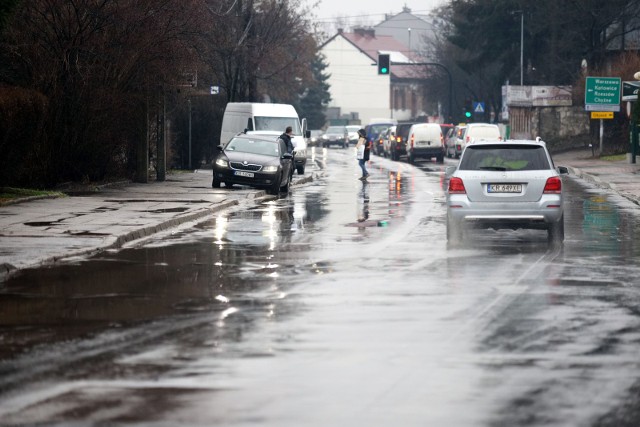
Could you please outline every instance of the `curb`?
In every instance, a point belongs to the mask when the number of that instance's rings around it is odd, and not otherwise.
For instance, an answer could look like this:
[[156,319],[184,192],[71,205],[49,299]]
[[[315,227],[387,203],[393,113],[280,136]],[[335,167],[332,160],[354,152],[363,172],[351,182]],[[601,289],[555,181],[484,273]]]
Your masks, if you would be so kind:
[[584,172],[580,169],[572,166],[566,166],[570,172],[570,175],[574,175],[581,179],[582,179],[595,185],[600,188],[607,190],[611,190],[618,195],[640,206],[640,198],[632,194],[620,191],[616,186],[598,177]]

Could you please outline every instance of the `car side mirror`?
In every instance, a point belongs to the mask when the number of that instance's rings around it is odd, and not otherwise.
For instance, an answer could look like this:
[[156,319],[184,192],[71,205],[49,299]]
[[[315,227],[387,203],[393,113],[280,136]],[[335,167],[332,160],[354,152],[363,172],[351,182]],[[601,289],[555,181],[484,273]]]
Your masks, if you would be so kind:
[[557,169],[558,173],[560,173],[562,175],[568,175],[569,173],[569,171],[567,167],[563,166],[558,166]]
[[293,154],[289,153],[284,153],[282,157],[284,159],[293,159]]
[[223,146],[221,145],[219,145],[216,147],[218,151],[222,151],[223,150]]
[[447,166],[445,169],[445,176],[448,177],[452,176],[455,171],[457,167],[455,166]]

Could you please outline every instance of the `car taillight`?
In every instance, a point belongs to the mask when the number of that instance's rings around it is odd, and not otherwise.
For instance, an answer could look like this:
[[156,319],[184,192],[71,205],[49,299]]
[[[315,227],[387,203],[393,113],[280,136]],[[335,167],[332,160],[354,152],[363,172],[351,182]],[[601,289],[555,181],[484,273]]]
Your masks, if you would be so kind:
[[562,182],[560,178],[558,177],[551,177],[547,179],[543,192],[545,194],[560,194],[562,191]]
[[466,142],[469,143],[470,139],[470,138],[468,135],[466,138]]
[[452,177],[449,182],[448,190],[449,194],[466,194],[466,190],[462,179],[458,177]]

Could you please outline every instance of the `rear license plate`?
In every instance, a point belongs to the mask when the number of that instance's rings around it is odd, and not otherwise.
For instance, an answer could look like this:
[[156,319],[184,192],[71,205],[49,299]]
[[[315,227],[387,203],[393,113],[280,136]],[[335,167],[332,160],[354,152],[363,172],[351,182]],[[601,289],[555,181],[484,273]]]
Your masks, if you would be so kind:
[[254,173],[250,172],[239,171],[235,171],[234,175],[239,176],[252,178],[254,177]]
[[522,193],[522,184],[488,184],[487,192],[492,193]]

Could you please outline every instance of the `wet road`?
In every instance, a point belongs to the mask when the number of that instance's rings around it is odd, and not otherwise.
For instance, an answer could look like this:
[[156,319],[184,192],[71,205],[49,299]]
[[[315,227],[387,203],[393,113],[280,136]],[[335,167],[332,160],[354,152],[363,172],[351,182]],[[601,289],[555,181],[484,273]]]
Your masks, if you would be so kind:
[[160,235],[139,246],[52,268],[32,270],[11,279],[0,289],[0,425],[46,423],[178,425],[291,426],[425,426],[503,426],[526,425],[577,426],[634,426],[640,424],[640,345],[638,236],[640,221],[637,205],[567,178],[566,237],[564,248],[548,247],[544,231],[475,232],[465,248],[446,248],[443,165],[422,162],[418,168],[374,157],[368,184],[356,180],[359,172],[352,150],[330,149],[314,153],[325,178],[295,190],[289,196],[248,211],[228,211],[193,228]]

